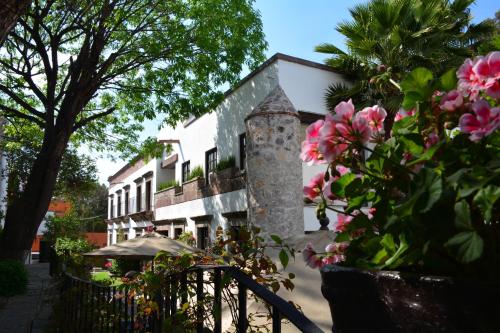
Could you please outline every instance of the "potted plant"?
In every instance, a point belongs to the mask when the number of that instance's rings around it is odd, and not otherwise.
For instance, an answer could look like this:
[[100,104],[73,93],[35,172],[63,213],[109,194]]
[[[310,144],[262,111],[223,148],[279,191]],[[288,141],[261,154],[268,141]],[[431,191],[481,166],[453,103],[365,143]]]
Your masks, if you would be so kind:
[[[303,189],[308,200],[317,202],[317,216],[324,219],[327,210],[337,211],[335,243],[328,245],[323,253],[316,252],[310,244],[302,252],[309,267],[321,268],[323,293],[331,305],[334,332],[500,332],[500,306],[497,300],[500,294],[500,208],[497,202],[500,195],[500,82],[500,52],[492,52],[486,56],[467,60],[457,71],[453,70],[436,79],[429,70],[422,68],[415,69],[400,83],[393,82],[404,94],[402,108],[397,114],[390,135],[384,132],[385,109],[377,105],[357,111],[351,101],[339,103],[333,113],[309,126],[302,147],[301,158],[310,164],[324,164],[326,171],[313,178],[310,184]],[[343,209],[337,209],[339,203],[343,203]]]
[[220,179],[226,179],[235,177],[237,175],[238,169],[236,166],[236,162],[235,157],[231,155],[224,159],[222,159],[217,163],[216,170],[216,176]]

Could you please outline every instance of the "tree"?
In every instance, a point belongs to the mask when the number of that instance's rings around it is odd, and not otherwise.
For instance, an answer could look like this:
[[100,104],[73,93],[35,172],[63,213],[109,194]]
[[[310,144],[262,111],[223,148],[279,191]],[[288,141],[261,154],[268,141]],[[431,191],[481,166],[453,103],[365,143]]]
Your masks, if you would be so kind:
[[474,55],[477,48],[484,40],[488,40],[494,30],[494,26],[489,20],[478,24],[471,24],[471,17],[469,6],[475,1],[471,0],[437,0],[425,1],[403,0],[373,0],[365,4],[356,5],[350,12],[353,20],[341,23],[336,28],[346,39],[347,53],[332,44],[323,44],[316,47],[316,51],[334,55],[325,62],[352,81],[353,85],[335,84],[330,86],[326,96],[327,105],[332,109],[341,101],[352,98],[356,105],[365,106],[376,104],[384,100],[384,106],[389,112],[389,117],[386,122],[386,134],[392,126],[392,118],[401,105],[402,95],[399,89],[394,83],[400,80],[407,73],[417,67],[426,67],[439,74],[456,67],[467,57]]
[[2,6],[0,8],[0,47],[9,32],[14,26],[19,18],[26,10],[29,6],[32,0],[3,0]]
[[172,124],[192,114],[199,115],[217,105],[224,97],[218,88],[227,83],[234,85],[243,66],[255,67],[262,60],[265,46],[259,14],[252,7],[253,0],[207,0],[185,1],[141,0],[36,0],[6,39],[0,58],[3,74],[0,78],[0,110],[10,122],[28,121],[42,130],[43,138],[22,193],[7,209],[4,232],[0,242],[0,256],[21,259],[27,250],[45,213],[54,190],[63,155],[70,139],[77,143],[86,142],[93,149],[99,151],[112,148],[122,152],[130,152],[137,140],[137,130],[141,129],[140,121],[153,118],[161,113],[166,115],[166,121]]

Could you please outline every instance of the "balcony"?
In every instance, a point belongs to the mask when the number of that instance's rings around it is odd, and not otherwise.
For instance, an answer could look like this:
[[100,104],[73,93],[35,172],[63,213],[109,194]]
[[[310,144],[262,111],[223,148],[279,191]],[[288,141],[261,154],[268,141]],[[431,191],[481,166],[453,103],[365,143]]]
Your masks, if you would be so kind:
[[121,206],[119,211],[116,204],[112,208],[113,215],[112,213],[111,216],[106,222],[110,223],[114,223],[127,222],[128,217],[132,218],[135,222],[144,221],[151,221],[153,218],[154,205],[151,203],[147,206],[146,197],[144,193],[140,198],[140,203],[137,202],[137,198],[133,197],[129,199],[128,206],[124,203]]
[[245,180],[245,174],[236,168],[230,168],[221,171],[215,172],[209,175],[209,181],[208,185],[204,178],[198,178],[185,182],[180,186],[171,188],[156,192],[154,197],[155,207],[158,208],[178,204],[189,201],[208,197],[237,190],[244,189],[246,185]]

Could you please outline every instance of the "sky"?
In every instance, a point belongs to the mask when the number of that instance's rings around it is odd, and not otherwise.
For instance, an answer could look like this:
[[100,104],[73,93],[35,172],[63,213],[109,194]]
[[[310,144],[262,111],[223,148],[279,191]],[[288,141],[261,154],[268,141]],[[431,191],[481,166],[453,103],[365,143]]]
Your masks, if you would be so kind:
[[[335,26],[342,21],[350,20],[349,8],[366,1],[342,0],[256,0],[254,7],[260,11],[265,35],[269,45],[265,53],[268,58],[278,52],[301,58],[318,62],[323,62],[327,55],[314,52],[314,46],[323,43],[331,43],[342,48],[344,43],[342,36],[335,31]],[[493,0],[477,0],[471,7],[474,22],[479,22],[487,18],[494,17],[495,12],[500,9],[500,2]],[[99,181],[107,185],[107,178],[125,165],[125,161],[113,161],[107,158],[98,158],[97,162]],[[158,132],[157,128],[161,120],[146,122],[142,137],[155,136]],[[248,72],[242,72],[241,77],[245,76]]]

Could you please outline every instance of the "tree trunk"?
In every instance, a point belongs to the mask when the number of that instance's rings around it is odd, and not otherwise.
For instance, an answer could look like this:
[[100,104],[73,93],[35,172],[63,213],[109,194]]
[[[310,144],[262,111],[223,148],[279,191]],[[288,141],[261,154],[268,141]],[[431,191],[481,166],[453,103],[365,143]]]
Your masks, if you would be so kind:
[[71,126],[68,125],[58,131],[52,134],[46,132],[41,150],[34,163],[25,187],[20,197],[7,208],[4,230],[0,239],[0,259],[11,259],[24,261],[31,247],[39,226],[47,211],[55,186],[63,155],[69,140],[71,133]]
[[31,0],[2,0],[2,4],[0,6],[0,47],[10,31],[15,25],[19,17],[24,13],[31,3]]

